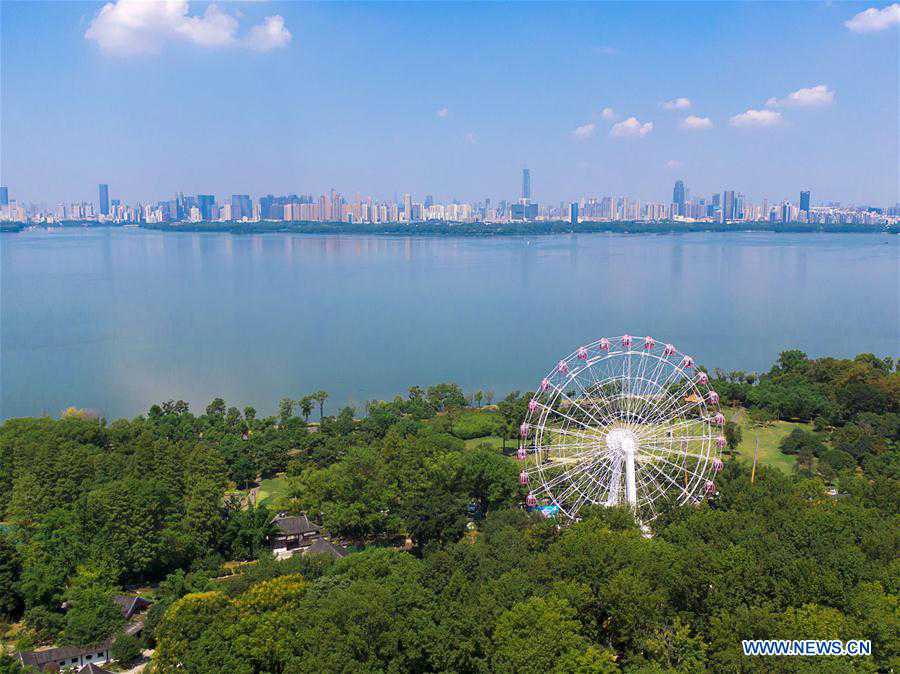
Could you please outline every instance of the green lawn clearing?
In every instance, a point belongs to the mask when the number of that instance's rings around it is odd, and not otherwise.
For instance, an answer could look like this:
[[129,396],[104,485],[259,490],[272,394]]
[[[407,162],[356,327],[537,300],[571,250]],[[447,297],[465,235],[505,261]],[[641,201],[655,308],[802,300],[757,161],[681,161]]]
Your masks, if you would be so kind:
[[277,477],[263,480],[262,479],[257,495],[257,504],[263,504],[270,505],[279,498],[287,495],[289,485],[286,477]]
[[773,466],[788,474],[793,472],[797,457],[790,455],[782,454],[779,448],[780,443],[793,429],[798,428],[809,431],[813,428],[811,424],[781,421],[775,421],[763,427],[755,427],[750,424],[745,410],[741,409],[736,412],[731,410],[725,412],[726,418],[739,424],[742,430],[742,440],[738,447],[738,455],[748,463],[752,465],[757,435],[759,439],[759,463]]

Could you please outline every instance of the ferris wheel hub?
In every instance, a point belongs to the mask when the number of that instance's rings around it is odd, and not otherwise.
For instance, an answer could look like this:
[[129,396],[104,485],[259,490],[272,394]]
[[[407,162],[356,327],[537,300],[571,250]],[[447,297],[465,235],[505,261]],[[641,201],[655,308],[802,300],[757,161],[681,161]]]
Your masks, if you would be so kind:
[[635,453],[637,448],[637,436],[632,430],[625,428],[613,428],[608,433],[606,437],[606,444],[610,452],[620,455],[628,453]]

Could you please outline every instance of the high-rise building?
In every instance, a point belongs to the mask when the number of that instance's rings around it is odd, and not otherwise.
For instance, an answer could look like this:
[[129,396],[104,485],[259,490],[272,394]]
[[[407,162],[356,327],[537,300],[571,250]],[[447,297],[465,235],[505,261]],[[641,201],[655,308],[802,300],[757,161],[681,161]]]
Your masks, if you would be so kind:
[[579,206],[578,202],[572,202],[569,209],[570,221],[571,225],[576,225],[579,220]]
[[109,201],[108,184],[99,184],[99,211],[101,215],[109,215]]
[[4,186],[0,186],[0,206],[9,206],[8,187]]
[[530,170],[527,168],[523,168],[522,173],[522,200],[526,203],[530,201],[532,196],[531,179]]
[[800,211],[805,211],[808,215],[810,208],[810,190],[800,191]]
[[677,205],[677,211],[679,215],[684,215],[685,195],[685,188],[683,180],[677,180],[674,185],[672,202]]
[[231,198],[231,219],[236,221],[246,217],[247,219],[251,219],[253,216],[253,209],[252,202],[249,195],[240,195],[234,194]]
[[723,222],[735,219],[735,193],[732,189],[728,191],[724,191],[722,195],[722,218]]
[[213,211],[215,204],[215,195],[197,195],[198,206],[202,220],[207,222],[213,220]]

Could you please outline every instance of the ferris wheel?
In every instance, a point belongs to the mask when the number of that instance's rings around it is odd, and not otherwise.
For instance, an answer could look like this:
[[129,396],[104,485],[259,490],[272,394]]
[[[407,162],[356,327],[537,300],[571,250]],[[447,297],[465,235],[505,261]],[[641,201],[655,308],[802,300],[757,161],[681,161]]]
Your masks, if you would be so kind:
[[527,416],[520,428],[521,443],[517,455],[521,464],[520,483],[529,489],[526,506],[576,519],[581,509],[589,505],[629,505],[641,521],[653,520],[663,499],[682,505],[694,503],[717,492],[713,477],[724,467],[719,455],[726,443],[723,433],[725,418],[718,408],[719,396],[709,385],[707,373],[698,371],[692,358],[679,352],[672,344],[658,342],[651,337],[637,338],[626,334],[616,338],[602,338],[579,348],[563,359],[544,377],[529,404]]

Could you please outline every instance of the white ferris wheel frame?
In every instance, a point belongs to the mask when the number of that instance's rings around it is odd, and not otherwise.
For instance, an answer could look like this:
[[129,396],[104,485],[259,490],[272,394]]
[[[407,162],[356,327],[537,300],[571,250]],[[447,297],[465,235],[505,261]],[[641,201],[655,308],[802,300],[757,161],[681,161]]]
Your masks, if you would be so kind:
[[698,372],[692,359],[669,344],[627,334],[613,338],[601,338],[570,353],[541,380],[521,429],[522,444],[517,457],[524,462],[519,481],[529,486],[528,505],[552,505],[572,520],[585,505],[629,505],[644,522],[657,516],[655,504],[661,497],[673,498],[680,505],[699,502],[703,496],[716,492],[712,476],[723,468],[718,450],[724,446],[724,417],[718,410],[718,394],[708,387],[708,375]]

